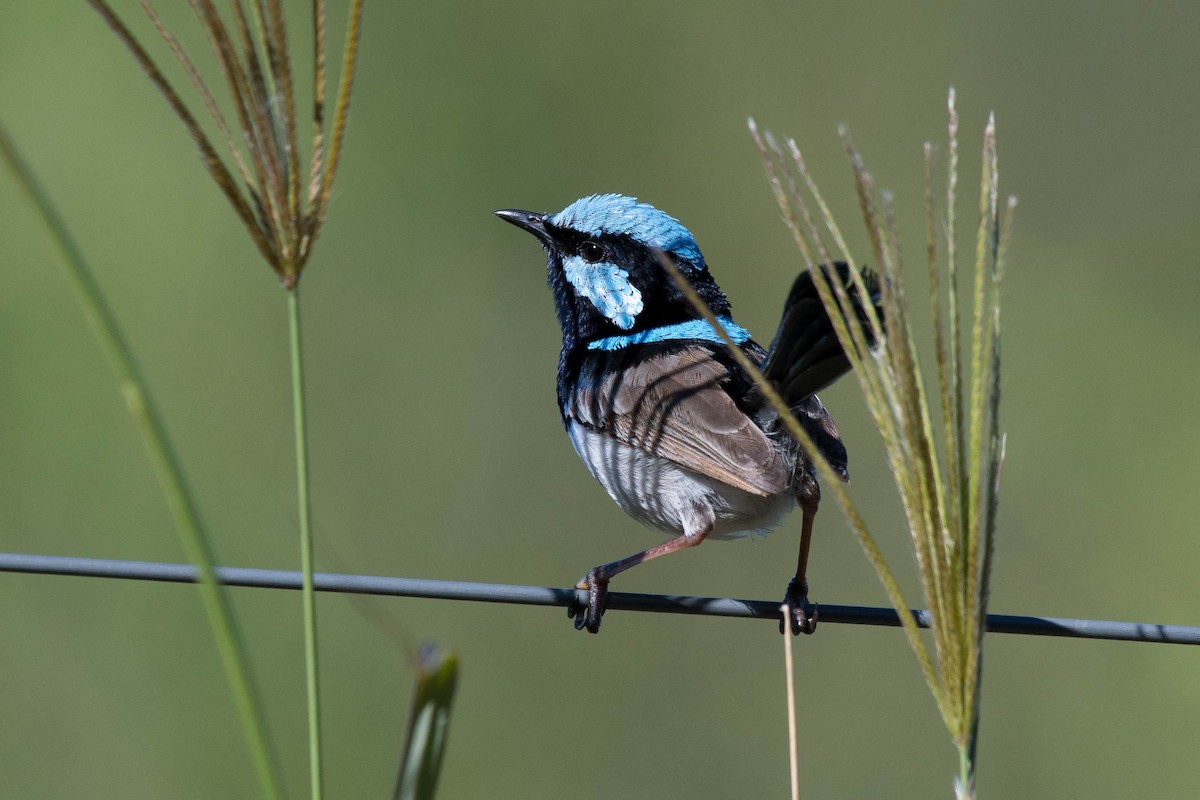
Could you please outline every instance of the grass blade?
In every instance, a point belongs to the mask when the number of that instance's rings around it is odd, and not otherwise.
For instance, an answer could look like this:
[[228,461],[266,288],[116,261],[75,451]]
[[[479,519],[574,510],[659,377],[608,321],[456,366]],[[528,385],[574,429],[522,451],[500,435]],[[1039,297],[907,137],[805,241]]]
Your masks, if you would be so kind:
[[416,666],[417,677],[410,707],[400,767],[393,794],[393,800],[433,800],[447,745],[449,717],[457,685],[459,664],[458,655],[426,642],[418,655]]
[[280,782],[260,699],[250,673],[244,647],[225,589],[215,578],[211,541],[206,533],[193,496],[159,410],[150,393],[134,355],[92,271],[58,211],[16,149],[4,126],[0,123],[0,156],[41,218],[62,255],[68,273],[95,333],[117,374],[119,386],[129,412],[141,432],[187,557],[198,568],[200,593],[227,679],[231,689],[264,798],[280,797]]

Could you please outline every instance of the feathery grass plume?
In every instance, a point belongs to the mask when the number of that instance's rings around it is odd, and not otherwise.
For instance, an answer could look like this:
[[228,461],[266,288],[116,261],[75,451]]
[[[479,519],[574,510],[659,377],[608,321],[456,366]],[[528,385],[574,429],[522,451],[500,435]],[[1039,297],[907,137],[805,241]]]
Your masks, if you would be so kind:
[[[846,290],[814,269],[820,294],[853,365],[873,417],[883,437],[912,538],[926,604],[930,611],[936,671],[928,670],[929,652],[910,626],[909,637],[960,757],[958,796],[973,796],[974,759],[980,695],[980,672],[1004,442],[998,426],[1000,387],[1000,286],[1015,200],[1010,198],[1002,224],[1000,219],[995,121],[990,116],[985,131],[968,352],[958,344],[963,324],[958,306],[957,203],[958,119],[953,89],[949,95],[949,153],[945,229],[945,304],[949,314],[943,314],[933,176],[933,147],[926,144],[926,248],[935,349],[937,421],[933,415],[905,298],[905,274],[891,194],[878,192],[845,128],[842,132],[875,262],[882,275],[886,343],[874,353],[866,348],[861,324],[848,310]],[[793,140],[782,149],[771,137],[761,137],[751,125],[778,202],[808,267],[831,260],[818,220],[831,237],[840,259],[857,264]],[[904,607],[897,606],[902,618],[912,621]],[[886,585],[892,581],[875,563]]]
[[301,170],[297,131],[300,127],[289,41],[281,0],[254,0],[248,16],[244,0],[231,0],[232,30],[226,23],[211,0],[187,0],[199,19],[225,83],[237,119],[234,131],[189,55],[146,0],[137,1],[186,74],[225,142],[238,181],[194,115],[157,64],[105,0],[88,0],[132,54],[188,130],[200,151],[201,159],[265,260],[288,289],[296,286],[325,220],[342,149],[359,48],[363,1],[351,1],[343,62],[332,123],[326,132],[326,16],[324,0],[313,0],[313,78],[311,155],[305,171]]
[[[903,266],[891,194],[879,193],[846,131],[842,132],[873,254],[882,276],[883,321],[866,304],[867,320],[873,339],[884,343],[874,351],[844,287],[815,266],[839,259],[858,265],[793,140],[782,146],[749,121],[776,199],[851,363],[884,442],[912,537],[925,600],[930,612],[934,655],[932,659],[891,571],[848,493],[775,391],[723,331],[693,291],[689,295],[781,415],[788,430],[813,457],[824,484],[846,516],[898,614],[922,672],[960,756],[956,795],[974,797],[975,748],[979,711],[982,650],[1004,441],[998,427],[1000,347],[999,291],[1015,199],[1010,197],[1002,223],[999,211],[995,122],[990,117],[984,135],[979,221],[973,276],[973,313],[966,355],[959,343],[963,323],[958,306],[957,220],[958,118],[951,89],[944,269],[947,281],[944,315],[933,181],[933,147],[925,145],[927,226],[925,253],[929,271],[935,350],[938,423],[931,414],[928,392],[908,314]],[[687,292],[690,287],[667,258],[663,264]],[[856,292],[865,292],[860,274],[850,271]]]
[[363,0],[351,0],[342,65],[332,123],[326,132],[326,17],[324,0],[312,0],[313,53],[312,136],[308,168],[302,171],[298,138],[299,120],[289,40],[281,0],[230,0],[231,29],[211,0],[187,0],[202,26],[225,84],[236,118],[236,134],[190,56],[146,0],[137,1],[182,68],[222,136],[237,179],[176,90],[106,0],[88,1],[126,46],[187,129],[199,149],[204,164],[247,231],[262,257],[277,275],[287,292],[296,452],[308,716],[311,797],[318,799],[323,795],[315,592],[313,584],[313,551],[298,281],[326,218],[334,179],[339,165],[359,49]]

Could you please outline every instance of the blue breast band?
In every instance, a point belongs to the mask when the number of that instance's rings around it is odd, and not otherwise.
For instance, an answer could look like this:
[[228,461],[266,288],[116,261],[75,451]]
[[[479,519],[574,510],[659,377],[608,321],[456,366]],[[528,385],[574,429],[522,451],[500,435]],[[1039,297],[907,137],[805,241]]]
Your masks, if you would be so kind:
[[[587,348],[611,351],[634,345],[686,339],[701,340],[724,344],[724,341],[705,319],[696,319],[623,335],[610,336],[589,342]],[[717,319],[733,341],[737,344],[743,343],[751,338],[749,332],[735,323],[730,316],[723,315]]]

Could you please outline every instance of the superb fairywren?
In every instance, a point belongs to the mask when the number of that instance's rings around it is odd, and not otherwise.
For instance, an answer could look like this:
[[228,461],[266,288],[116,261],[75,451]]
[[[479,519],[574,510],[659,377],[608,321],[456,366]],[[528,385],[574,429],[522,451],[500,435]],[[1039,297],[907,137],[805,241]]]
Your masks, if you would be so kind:
[[[842,480],[848,480],[847,455],[833,421],[814,393],[850,369],[808,271],[796,278],[770,351],[764,349],[732,319],[729,302],[713,279],[692,234],[673,217],[632,197],[608,194],[584,197],[555,214],[503,209],[495,215],[535,235],[548,252],[548,278],[563,336],[557,379],[558,406],[568,435],[579,457],[619,506],[635,519],[674,536],[670,540],[623,559],[593,568],[577,585],[588,592],[587,608],[570,608],[577,629],[599,631],[609,580],[633,565],[698,544],[706,538],[729,539],[770,530],[798,503],[803,513],[799,563],[785,595],[792,633],[813,632],[817,615],[807,598],[806,568],[812,528],[820,497],[815,468],[706,320],[697,313],[659,261],[660,252],[671,259],[703,299],[734,342],[762,368]],[[850,287],[848,266],[840,262],[824,274]],[[878,302],[878,281],[864,270],[863,277],[873,304]]]

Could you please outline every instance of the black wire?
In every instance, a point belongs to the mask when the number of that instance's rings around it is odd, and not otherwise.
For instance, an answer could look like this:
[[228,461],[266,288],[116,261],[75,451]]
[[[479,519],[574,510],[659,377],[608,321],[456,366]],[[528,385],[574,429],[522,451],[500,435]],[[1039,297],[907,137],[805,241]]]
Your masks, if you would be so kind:
[[[565,607],[587,600],[582,590],[500,584],[329,573],[315,573],[314,584],[318,591]],[[999,633],[1200,645],[1200,627],[1096,620],[988,614],[987,631]],[[193,565],[26,554],[0,553],[0,572],[112,578],[182,583],[196,583],[197,572]],[[767,619],[778,622],[780,602],[723,598],[657,595],[613,592],[608,595],[607,609]],[[300,589],[302,573],[294,571],[223,567],[216,569],[218,580],[231,586],[283,589]],[[820,604],[820,622],[899,627],[900,620],[894,609]],[[930,627],[930,614],[925,610],[911,611],[919,627]]]

